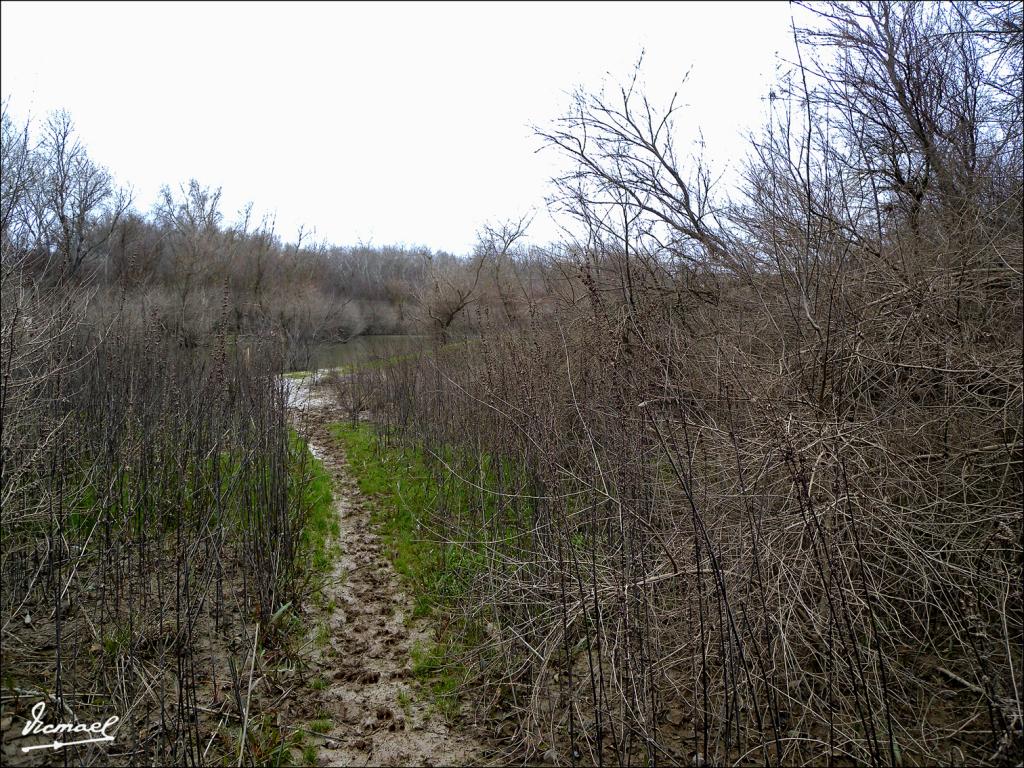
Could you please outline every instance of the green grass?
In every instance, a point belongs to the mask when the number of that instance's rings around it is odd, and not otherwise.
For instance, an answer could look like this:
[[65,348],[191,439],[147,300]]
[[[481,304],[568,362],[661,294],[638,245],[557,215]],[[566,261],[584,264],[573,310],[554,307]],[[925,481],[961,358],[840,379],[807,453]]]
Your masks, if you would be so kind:
[[310,689],[317,691],[322,691],[326,689],[328,685],[327,681],[325,678],[318,676],[312,680],[309,684]]
[[438,642],[429,645],[417,644],[411,649],[412,663],[412,670],[414,677],[427,687],[431,694],[435,708],[449,722],[455,721],[461,712],[459,690],[466,678],[466,669],[455,661],[457,647]]
[[341,528],[333,506],[332,480],[320,461],[313,456],[304,440],[295,431],[289,431],[290,455],[289,470],[290,490],[305,510],[305,525],[301,535],[302,561],[316,574],[325,574],[329,571],[335,556]]
[[397,703],[407,718],[411,717],[411,707],[413,700],[412,695],[407,690],[403,689],[397,693]]
[[372,502],[371,515],[383,536],[387,551],[398,573],[409,582],[414,600],[414,617],[427,616],[434,605],[445,602],[453,596],[451,588],[458,565],[450,549],[430,540],[425,534],[424,526],[437,499],[439,489],[422,453],[414,449],[380,448],[372,427],[361,424],[342,423],[330,425],[330,431],[343,445],[361,491]]
[[[311,761],[307,758],[308,749],[303,749],[304,739],[301,732],[294,732],[286,738],[281,730],[275,725],[271,716],[265,715],[249,723],[246,735],[247,746],[254,765],[269,768],[276,768],[296,765],[292,750],[302,749],[302,765],[316,765],[316,754]],[[241,728],[237,727],[232,734],[231,742],[233,742],[227,753],[234,758],[238,752],[238,745],[241,739]]]
[[[245,457],[240,450],[231,447],[199,460],[190,454],[185,454],[183,463],[163,465],[147,478],[142,478],[138,467],[121,466],[112,481],[103,481],[103,489],[97,488],[93,480],[67,483],[76,489],[66,497],[66,505],[69,512],[66,525],[69,534],[77,537],[86,536],[101,518],[133,531],[136,536],[151,535],[156,530],[163,532],[174,530],[180,522],[198,520],[213,523],[222,521],[227,525],[244,531],[251,521],[251,501],[260,502],[274,482],[270,459],[265,456]],[[299,487],[301,479],[297,476],[299,453],[292,432],[290,460],[291,483]],[[87,473],[80,469],[76,480]],[[321,479],[314,476],[314,485]]]
[[322,648],[326,647],[330,642],[331,634],[330,629],[326,623],[322,623],[318,626],[315,638],[315,643],[317,647]]
[[311,721],[309,725],[309,730],[314,731],[318,733],[325,734],[329,733],[333,725],[332,720],[324,718]]
[[113,659],[130,649],[131,643],[131,634],[127,627],[116,627],[103,637],[103,649],[107,655]]

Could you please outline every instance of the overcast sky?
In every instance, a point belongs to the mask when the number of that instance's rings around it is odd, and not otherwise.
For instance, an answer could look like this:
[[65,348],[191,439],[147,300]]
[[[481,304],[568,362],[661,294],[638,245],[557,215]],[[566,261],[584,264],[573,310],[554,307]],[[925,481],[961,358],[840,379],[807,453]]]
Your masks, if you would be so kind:
[[743,133],[760,125],[779,58],[792,59],[789,3],[359,3],[2,3],[0,90],[16,117],[40,120],[52,109],[67,108],[92,156],[135,190],[136,207],[149,210],[162,183],[177,185],[191,178],[222,188],[228,219],[250,199],[258,211],[276,213],[278,233],[291,241],[301,223],[332,243],[419,244],[460,253],[469,250],[483,222],[536,210],[531,239],[542,242],[558,235],[543,205],[559,161],[551,151],[536,153],[541,144],[530,128],[564,115],[573,88],[595,89],[627,78],[643,49],[646,90],[652,100],[666,103],[676,89],[687,107],[678,120],[682,140],[702,127],[710,156],[720,165],[735,164],[744,150]]

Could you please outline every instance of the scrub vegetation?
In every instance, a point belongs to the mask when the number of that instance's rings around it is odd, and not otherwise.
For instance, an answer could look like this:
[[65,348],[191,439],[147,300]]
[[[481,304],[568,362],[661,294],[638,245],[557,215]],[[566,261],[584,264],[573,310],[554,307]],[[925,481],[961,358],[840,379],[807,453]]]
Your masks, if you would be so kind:
[[[0,550],[3,716],[21,717],[42,698],[57,717],[91,721],[117,711],[125,722],[114,745],[74,754],[128,764],[269,764],[326,759],[309,734],[329,732],[343,755],[372,755],[377,731],[414,744],[402,721],[425,694],[455,732],[471,706],[510,761],[567,765],[1018,765],[1024,757],[1024,375],[1023,26],[1020,2],[814,4],[811,29],[794,28],[795,55],[766,99],[766,123],[728,178],[672,139],[684,96],[660,106],[644,95],[642,68],[619,87],[577,92],[564,116],[534,130],[562,166],[549,207],[567,225],[564,243],[527,246],[527,217],[484,226],[472,254],[281,241],[268,222],[224,222],[218,190],[193,181],[142,212],[88,156],[65,113],[23,126],[4,110],[2,144],[2,546]],[[349,639],[341,643],[321,586],[338,562],[340,487],[374,553],[345,550],[363,596],[383,588],[389,559],[432,635],[384,653],[390,671],[406,654],[419,691],[369,676],[345,690],[391,697],[362,735],[340,744],[366,713],[335,722],[318,707],[337,670],[306,674],[306,646],[364,673],[347,648],[379,645],[373,617],[346,603]],[[367,332],[427,335],[425,348],[314,375],[312,347]],[[289,425],[289,392],[316,400],[317,445],[334,451],[322,466]],[[306,696],[305,730],[280,718],[286,702]]]
[[23,699],[46,699],[55,718],[71,712],[85,721],[102,720],[111,712],[123,713],[117,742],[106,755],[130,761],[141,750],[160,762],[199,763],[242,754],[255,761],[260,749],[280,746],[262,730],[267,680],[288,674],[289,638],[299,607],[328,565],[332,517],[330,483],[297,437],[289,438],[282,385],[260,372],[275,365],[271,352],[238,353],[219,335],[210,354],[182,350],[155,329],[139,330],[124,322],[97,329],[75,302],[11,282],[4,283],[3,488],[3,687],[18,700],[4,714],[16,714]]
[[1021,760],[1024,600],[1022,593],[1021,15],[1019,5],[844,4],[819,6],[821,27],[796,32],[802,64],[771,96],[771,121],[753,145],[739,189],[717,190],[711,171],[672,146],[673,107],[658,112],[633,81],[608,94],[580,93],[570,114],[538,133],[569,162],[556,201],[585,235],[533,272],[537,283],[506,282],[514,302],[480,311],[478,342],[455,356],[429,354],[339,380],[338,396],[379,424],[387,443],[411,445],[444,480],[423,533],[474,564],[453,616],[467,642],[461,664],[525,755],[568,764],[1012,764]]

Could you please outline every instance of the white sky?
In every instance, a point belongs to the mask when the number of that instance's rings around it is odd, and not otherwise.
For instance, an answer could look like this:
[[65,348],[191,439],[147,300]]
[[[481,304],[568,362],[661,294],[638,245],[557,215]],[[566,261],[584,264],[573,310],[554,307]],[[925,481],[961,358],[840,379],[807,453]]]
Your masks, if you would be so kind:
[[16,117],[40,120],[52,109],[67,108],[92,156],[135,190],[136,207],[149,210],[162,183],[176,185],[192,178],[224,189],[223,208],[229,221],[247,200],[260,212],[276,212],[278,233],[290,241],[302,223],[320,239],[344,245],[358,242],[422,244],[459,253],[469,251],[481,223],[537,210],[530,238],[541,242],[558,237],[543,202],[559,163],[553,151],[535,153],[541,144],[529,127],[562,117],[574,87],[596,88],[628,78],[642,49],[646,49],[643,72],[651,101],[665,104],[691,70],[679,96],[688,107],[678,120],[683,140],[701,126],[710,156],[719,166],[738,161],[745,148],[743,133],[760,125],[779,55],[792,59],[789,3],[337,3],[2,3],[0,89]]

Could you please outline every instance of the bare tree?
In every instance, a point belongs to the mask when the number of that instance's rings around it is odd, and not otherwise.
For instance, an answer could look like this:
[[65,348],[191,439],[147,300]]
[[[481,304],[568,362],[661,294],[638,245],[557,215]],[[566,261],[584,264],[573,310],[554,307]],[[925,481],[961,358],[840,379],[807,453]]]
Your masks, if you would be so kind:
[[131,198],[127,191],[116,188],[109,172],[92,161],[74,133],[74,126],[69,114],[62,111],[50,116],[44,128],[42,140],[35,154],[37,164],[34,207],[37,219],[37,232],[47,252],[57,258],[62,274],[76,275],[87,259],[105,245],[121,217],[130,206]]
[[495,223],[486,223],[479,234],[478,253],[486,254],[492,264],[493,272],[493,286],[498,295],[507,320],[512,324],[520,320],[521,304],[530,300],[529,292],[517,268],[517,244],[525,237],[531,222],[526,214],[516,219],[509,219]]
[[176,326],[183,340],[190,343],[185,330],[190,298],[194,290],[212,271],[222,239],[219,226],[223,218],[220,208],[221,189],[204,186],[192,178],[187,186],[180,186],[180,196],[176,197],[168,185],[163,187],[154,211],[155,217],[168,234],[167,243],[172,257],[177,296],[177,313]]
[[34,171],[30,149],[28,123],[18,127],[8,109],[8,102],[4,101],[0,118],[0,200],[0,237],[2,237],[5,254],[8,246],[17,243],[22,245],[20,236],[12,231],[17,216],[23,214],[22,207],[34,184]]
[[628,250],[631,243],[664,250],[692,268],[732,263],[736,256],[723,221],[724,209],[714,196],[714,180],[709,168],[697,157],[688,172],[684,167],[674,139],[674,119],[679,109],[676,94],[665,108],[659,111],[638,88],[639,63],[629,83],[618,88],[614,97],[577,91],[570,112],[549,128],[536,128],[537,135],[571,161],[569,169],[555,181],[559,193],[554,200],[563,211],[585,223],[592,243],[607,243]]

